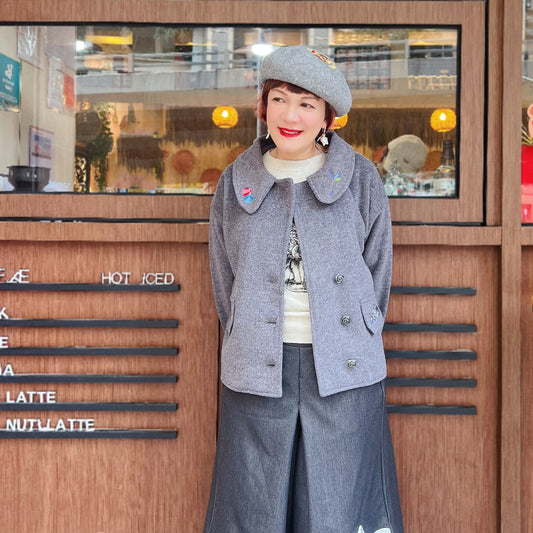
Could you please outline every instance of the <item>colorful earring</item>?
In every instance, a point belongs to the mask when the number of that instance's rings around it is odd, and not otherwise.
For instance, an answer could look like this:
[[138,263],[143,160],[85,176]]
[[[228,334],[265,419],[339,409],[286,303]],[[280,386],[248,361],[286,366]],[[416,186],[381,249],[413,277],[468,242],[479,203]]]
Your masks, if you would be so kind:
[[329,142],[327,137],[326,134],[326,128],[323,128],[322,132],[318,140],[322,145],[324,147],[328,146]]

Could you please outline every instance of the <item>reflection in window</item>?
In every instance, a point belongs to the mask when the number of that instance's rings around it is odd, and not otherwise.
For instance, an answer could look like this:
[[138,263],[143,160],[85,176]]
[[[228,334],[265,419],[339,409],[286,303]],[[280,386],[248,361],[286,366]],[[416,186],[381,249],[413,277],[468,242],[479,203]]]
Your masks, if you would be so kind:
[[457,197],[456,171],[458,118],[456,114],[458,29],[452,28],[386,28],[204,27],[91,25],[93,26],[0,26],[0,69],[3,73],[0,98],[2,150],[0,154],[0,190],[7,191],[141,192],[211,194],[223,169],[248,147],[265,128],[256,118],[257,72],[263,56],[275,46],[301,44],[316,47],[334,59],[346,77],[354,95],[354,105],[348,116],[338,117],[335,127],[338,134],[377,165],[389,196]]

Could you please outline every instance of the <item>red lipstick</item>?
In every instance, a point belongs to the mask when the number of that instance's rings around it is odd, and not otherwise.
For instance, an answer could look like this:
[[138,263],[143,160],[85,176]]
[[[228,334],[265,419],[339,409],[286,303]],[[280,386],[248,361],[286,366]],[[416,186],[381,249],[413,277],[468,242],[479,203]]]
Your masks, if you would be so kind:
[[280,135],[281,135],[285,137],[294,137],[298,136],[301,132],[301,130],[295,130],[284,128],[278,128]]

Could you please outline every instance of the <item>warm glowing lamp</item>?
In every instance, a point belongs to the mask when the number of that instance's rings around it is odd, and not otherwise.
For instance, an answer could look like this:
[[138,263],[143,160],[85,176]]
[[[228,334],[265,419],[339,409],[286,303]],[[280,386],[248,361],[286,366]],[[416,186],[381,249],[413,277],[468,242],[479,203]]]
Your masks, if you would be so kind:
[[456,116],[453,110],[445,108],[439,108],[434,111],[431,116],[430,121],[431,127],[436,131],[440,133],[444,133],[451,130],[455,128],[456,124]]
[[212,114],[212,119],[214,123],[217,127],[225,129],[234,127],[238,121],[238,114],[235,108],[228,106],[220,106],[215,108]]
[[347,124],[348,116],[347,114],[344,115],[339,117],[335,117],[333,125],[333,129],[335,130],[339,129],[343,127]]

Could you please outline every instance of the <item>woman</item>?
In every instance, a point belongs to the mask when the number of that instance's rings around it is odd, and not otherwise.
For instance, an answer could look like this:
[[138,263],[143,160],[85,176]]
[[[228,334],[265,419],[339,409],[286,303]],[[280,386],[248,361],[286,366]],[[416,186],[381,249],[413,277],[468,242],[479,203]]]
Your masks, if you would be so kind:
[[398,533],[403,532],[383,382],[386,370],[381,334],[389,296],[392,259],[391,227],[387,196],[374,166],[333,133],[328,133],[335,116],[347,113],[351,107],[351,93],[345,79],[327,57],[305,46],[279,47],[262,61],[260,115],[269,130],[223,172],[212,204],[210,226],[210,258],[215,301],[224,333],[221,374],[223,385],[220,428],[210,502],[204,533]]

